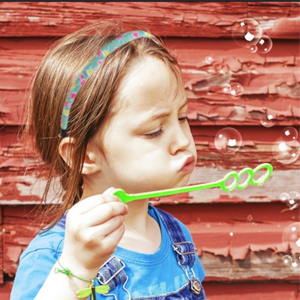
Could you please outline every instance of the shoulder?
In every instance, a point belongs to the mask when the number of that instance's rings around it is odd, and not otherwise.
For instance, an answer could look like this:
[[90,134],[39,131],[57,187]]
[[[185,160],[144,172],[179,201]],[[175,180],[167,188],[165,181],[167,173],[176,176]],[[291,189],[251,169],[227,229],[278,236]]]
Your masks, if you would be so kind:
[[[166,226],[172,225],[171,226],[171,231],[175,232],[175,236],[179,237],[186,241],[188,241],[194,244],[194,242],[191,234],[186,225],[169,213],[158,208],[153,207],[149,209],[151,209],[158,214],[160,218],[166,218],[170,224]],[[202,281],[205,277],[205,273],[198,256],[197,254],[195,262],[194,270],[198,278]],[[181,228],[181,230],[183,234],[183,236],[179,232]],[[170,235],[170,231],[168,229],[169,233]]]
[[56,226],[47,232],[38,234],[30,243],[25,251],[21,255],[11,295],[11,299],[20,300],[34,299],[39,290],[48,276],[53,266],[62,252],[64,237],[64,230]]
[[165,211],[159,208],[153,206],[149,208],[152,209],[154,211],[162,218],[166,217],[169,221],[176,224],[180,227],[184,234],[187,240],[192,241],[192,237],[191,234],[185,224],[183,223],[178,219],[168,212]]
[[30,242],[27,248],[22,254],[20,260],[24,259],[26,256],[30,255],[34,252],[41,251],[47,251],[54,252],[60,254],[62,249],[65,233],[65,231],[57,226],[55,226],[55,227],[45,232],[37,234],[35,238]]

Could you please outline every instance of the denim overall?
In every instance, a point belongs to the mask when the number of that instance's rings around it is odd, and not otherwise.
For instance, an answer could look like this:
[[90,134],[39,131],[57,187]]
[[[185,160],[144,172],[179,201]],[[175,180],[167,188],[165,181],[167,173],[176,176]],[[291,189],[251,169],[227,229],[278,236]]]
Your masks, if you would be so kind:
[[117,300],[117,296],[113,293],[113,289],[119,284],[123,285],[123,289],[128,295],[128,299],[137,300],[171,300],[175,299],[182,300],[201,300],[206,299],[205,293],[200,281],[195,276],[193,269],[197,253],[194,244],[186,240],[183,232],[178,223],[173,216],[157,208],[156,210],[159,214],[163,223],[166,228],[171,240],[173,249],[179,265],[181,266],[187,278],[187,284],[175,292],[163,295],[142,297],[132,299],[130,294],[126,287],[126,285],[128,278],[125,272],[125,264],[117,257],[113,255],[108,259],[100,269],[97,275],[97,278],[100,284],[106,284],[110,286],[110,292],[105,296],[113,296]]

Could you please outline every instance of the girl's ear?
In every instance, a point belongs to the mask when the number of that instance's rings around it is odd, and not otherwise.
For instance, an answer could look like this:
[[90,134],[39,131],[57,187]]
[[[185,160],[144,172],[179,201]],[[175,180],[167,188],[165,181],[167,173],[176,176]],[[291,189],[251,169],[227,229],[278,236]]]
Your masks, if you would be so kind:
[[97,148],[88,143],[87,148],[85,155],[84,160],[82,171],[82,174],[89,175],[94,174],[100,171],[101,169],[101,154],[100,156],[98,151],[97,153]]
[[[100,171],[100,161],[96,158],[100,156],[95,153],[96,148],[93,147],[89,144],[88,144],[84,159],[83,167],[81,173],[86,175],[93,174],[99,171]],[[72,168],[73,164],[73,153],[75,142],[74,138],[70,137],[66,137],[61,140],[61,141],[59,145],[59,151],[60,155],[69,167]]]
[[66,137],[62,139],[59,144],[59,153],[62,158],[69,167],[72,168],[73,164],[72,157],[73,157],[74,143],[75,143],[74,138],[68,137]]

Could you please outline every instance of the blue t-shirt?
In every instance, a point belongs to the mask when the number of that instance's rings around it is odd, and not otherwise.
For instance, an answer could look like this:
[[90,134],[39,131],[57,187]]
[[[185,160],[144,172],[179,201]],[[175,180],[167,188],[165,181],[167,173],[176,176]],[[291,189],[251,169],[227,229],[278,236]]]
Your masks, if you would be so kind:
[[[188,280],[185,272],[177,262],[169,235],[156,210],[153,206],[149,205],[149,213],[159,224],[161,231],[162,239],[160,248],[154,254],[147,254],[131,251],[118,246],[114,255],[121,259],[126,266],[124,270],[128,276],[128,280],[125,286],[126,290],[131,294],[131,298],[145,297],[149,296],[167,294],[178,290],[187,284]],[[20,258],[20,263],[16,275],[11,295],[11,300],[30,300],[34,299],[61,253],[63,248],[64,236],[65,232],[63,228],[56,226],[45,233],[39,234],[31,241],[28,247],[22,254]],[[128,299],[128,294],[123,288],[122,283],[108,293],[115,294],[118,300]],[[197,278],[201,281],[204,279],[205,273],[197,256],[193,270]],[[187,240],[193,242],[190,234],[185,225],[178,221],[182,229]],[[97,294],[97,300],[103,299],[114,300],[115,296],[104,296]],[[96,279],[95,281],[95,285],[99,285]]]

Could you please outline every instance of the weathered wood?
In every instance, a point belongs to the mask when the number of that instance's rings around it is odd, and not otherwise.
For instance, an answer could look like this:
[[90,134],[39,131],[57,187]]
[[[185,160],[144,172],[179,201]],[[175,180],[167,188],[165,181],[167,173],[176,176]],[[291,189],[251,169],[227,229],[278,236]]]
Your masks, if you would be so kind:
[[246,257],[242,260],[234,260],[230,257],[226,257],[213,254],[207,252],[200,256],[200,259],[206,273],[206,281],[233,281],[231,280],[240,281],[246,281],[268,280],[272,279],[279,280],[295,281],[300,279],[299,276],[300,267],[294,269],[285,266],[282,259],[284,255],[280,254],[275,254],[273,251],[267,250],[266,251],[254,252],[248,252]]
[[[218,188],[178,195],[171,197],[160,198],[162,203],[179,202],[196,202],[200,203],[211,202],[239,202],[243,201],[252,202],[263,202],[278,201],[281,193],[299,190],[300,174],[300,162],[299,158],[292,163],[284,164],[276,159],[272,150],[273,144],[281,137],[284,127],[275,126],[270,128],[260,127],[235,126],[242,136],[242,147],[232,155],[224,154],[216,149],[214,141],[216,135],[223,126],[191,126],[197,149],[198,155],[197,166],[190,179],[190,184],[197,184],[217,181],[221,179],[231,170],[239,171],[246,167],[254,168],[264,162],[272,163],[274,170],[272,176],[260,187],[250,185],[243,190],[235,190],[229,193]],[[0,204],[36,203],[40,201],[46,184],[45,171],[39,161],[36,152],[27,152],[23,145],[18,142],[16,132],[10,132],[3,129],[4,134],[2,140],[2,155],[0,155]],[[60,187],[57,180],[53,185],[48,201],[55,200]],[[37,181],[39,171],[41,179]]]
[[[97,20],[121,19],[133,29],[146,27],[154,34],[162,38],[169,49],[175,53],[182,69],[189,105],[189,118],[198,153],[197,167],[189,183],[201,183],[218,180],[231,170],[238,171],[247,166],[253,168],[263,162],[270,162],[274,168],[273,174],[263,186],[247,188],[226,193],[218,189],[206,190],[153,200],[154,204],[170,212],[187,225],[193,236],[202,263],[206,271],[205,286],[209,300],[257,299],[264,300],[299,300],[299,268],[290,268],[282,262],[283,255],[289,255],[297,260],[299,250],[294,244],[283,243],[282,237],[285,229],[294,222],[299,222],[299,198],[296,207],[290,207],[287,202],[279,201],[280,193],[300,190],[300,159],[288,164],[282,164],[273,157],[272,147],[286,126],[292,126],[297,130],[299,142],[300,109],[299,105],[300,67],[299,45],[300,21],[300,2],[119,2],[1,2],[0,7],[0,229],[0,299],[7,300],[20,255],[37,231],[40,222],[31,204],[39,202],[45,185],[45,171],[33,149],[25,147],[17,128],[25,122],[24,106],[30,80],[35,70],[54,38],[62,36]],[[258,21],[265,33],[273,39],[272,50],[265,54],[251,53],[248,48],[239,47],[231,38],[231,30],[235,20],[250,17]],[[214,139],[218,131],[227,126],[235,127],[242,137],[241,148],[233,155],[223,154],[216,150]],[[239,98],[224,93],[222,85],[238,81],[245,89]],[[268,114],[274,117],[274,125],[268,129],[260,123]],[[60,185],[56,184],[51,197],[55,195]],[[41,180],[36,182],[37,175],[42,170]]]
[[299,282],[294,282],[290,283],[275,281],[264,281],[260,282],[259,280],[252,282],[247,281],[245,282],[220,282],[219,280],[214,282],[208,282],[204,281],[204,287],[206,292],[207,300],[248,300],[252,299],[259,300],[300,300],[299,286]]
[[300,217],[297,209],[293,210],[287,209],[284,203],[274,203],[270,204],[264,203],[257,204],[251,203],[241,203],[233,205],[228,203],[226,204],[190,204],[170,205],[160,204],[160,207],[171,213],[180,220],[187,225],[193,237],[200,255],[204,252],[207,252],[226,257],[230,256],[235,260],[245,259],[249,252],[264,251],[271,250],[276,253],[287,253],[290,251],[294,254],[299,253],[300,249],[296,247],[296,244],[288,244],[284,242],[282,238],[287,226],[293,223],[299,222]]
[[5,283],[1,284],[0,285],[0,296],[1,300],[10,300],[10,293],[12,288],[13,282],[11,281],[6,281]]
[[299,39],[299,3],[295,2],[259,2],[255,3],[247,2],[195,2],[191,3],[185,2],[176,2],[176,6],[171,2],[63,2],[2,2],[0,5],[1,19],[0,35],[9,37],[16,36],[60,36],[74,31],[85,25],[92,23],[98,20],[120,20],[129,25],[133,28],[145,27],[150,29],[153,34],[158,36],[203,37],[231,37],[232,26],[237,19],[249,17],[256,19],[260,22],[263,29],[272,37],[284,39]]
[[[205,169],[197,169],[193,176],[193,182],[206,182],[220,179],[230,169],[240,170],[245,166],[254,167],[263,162],[270,162],[274,167],[274,175],[262,188],[248,188],[244,191],[232,192],[229,197],[218,190],[195,193],[188,195],[180,195],[176,198],[162,199],[163,202],[177,201],[181,202],[192,201],[264,201],[277,200],[284,187],[287,191],[296,189],[299,176],[299,159],[291,164],[282,164],[275,159],[272,153],[272,146],[281,135],[285,126],[292,126],[299,131],[299,119],[300,115],[299,102],[299,43],[292,41],[274,42],[274,48],[264,56],[250,53],[247,49],[237,47],[232,41],[223,39],[218,41],[203,39],[197,41],[189,39],[166,39],[165,43],[177,56],[183,72],[189,104],[189,118],[198,152],[198,166]],[[0,68],[9,79],[1,84],[0,99],[1,123],[9,126],[1,127],[0,152],[0,200],[2,204],[31,203],[39,201],[45,184],[44,180],[34,185],[39,167],[39,159],[33,150],[24,146],[18,134],[18,128],[13,125],[24,124],[25,114],[23,108],[25,95],[30,78],[50,44],[49,39],[28,39],[16,40],[4,38],[0,40],[0,58]],[[218,131],[227,126],[233,126],[242,134],[242,147],[232,156],[223,155],[215,148],[214,139]],[[244,94],[238,98],[222,93],[219,88],[224,84],[237,80],[244,84]],[[271,113],[274,118],[274,127],[268,128],[261,125],[262,118]],[[292,179],[278,170],[293,170]],[[205,61],[208,52],[213,60]],[[273,182],[278,182],[274,190]],[[264,193],[269,196],[260,196]]]
[[[298,212],[289,210],[282,213],[284,209],[284,204],[274,204],[270,205],[262,204],[258,206],[253,204],[242,204],[233,206],[229,205],[182,205],[160,205],[159,207],[168,211],[185,223],[191,232],[203,265],[206,271],[206,281],[274,279],[279,280],[297,280],[298,268],[290,268],[284,264],[282,257],[286,254],[294,255],[282,242],[282,233],[291,220],[300,222]],[[37,212],[33,210],[33,206],[4,206],[3,215],[3,221],[4,273],[9,276],[13,276],[18,265],[18,258],[27,245],[37,232],[38,226],[41,221],[41,215],[37,219]],[[228,212],[222,215],[224,211]]]
[[3,284],[4,280],[3,275],[3,229],[2,212],[2,206],[0,206],[0,285]]
[[[190,112],[189,116],[191,120],[201,120],[201,125],[226,124],[260,125],[261,118],[272,113],[273,119],[283,125],[299,124],[300,110],[298,103],[299,97],[300,72],[299,43],[295,41],[274,42],[272,50],[264,55],[252,53],[247,49],[238,47],[232,40],[220,40],[216,41],[204,39],[193,40],[166,39],[165,44],[178,58],[183,74],[187,95],[190,101]],[[44,39],[38,40],[34,39],[14,40],[3,38],[0,43],[0,71],[2,75],[0,83],[0,124],[11,125],[19,125],[24,123],[26,115],[24,111],[26,95],[33,74],[47,49],[51,44],[50,40]],[[223,84],[239,82],[244,90],[240,97],[235,97],[223,91]]]
[[[294,170],[285,170],[287,171],[274,170],[271,177],[260,187],[249,185],[243,190],[234,190],[229,193],[225,192],[218,188],[213,189],[190,192],[167,197],[160,198],[160,203],[168,203],[172,202],[177,203],[206,203],[221,202],[225,203],[250,202],[266,202],[279,201],[280,195],[284,192],[288,193],[299,189],[299,183],[300,173],[296,165],[293,165]],[[31,204],[40,202],[46,182],[45,179],[36,180],[36,175],[16,176],[6,178],[4,172],[0,177],[2,177],[0,204],[12,205],[19,204]],[[224,165],[226,164],[228,169],[218,168],[213,167],[214,161],[201,161],[202,167],[197,167],[191,177],[189,184],[193,185],[203,183],[214,182],[220,180],[231,170],[241,171],[243,167],[251,167],[255,162],[248,160],[245,162],[240,162],[238,167],[229,166],[231,163],[224,160]],[[55,191],[60,190],[58,181],[53,187],[49,194],[48,203],[58,203]],[[286,173],[290,176],[286,178]]]
[[35,206],[22,206],[21,207],[15,206],[3,207],[3,249],[4,253],[3,266],[3,271],[8,277],[13,278],[15,274],[19,262],[19,258],[21,254],[26,248],[29,243],[32,239],[37,233],[40,228],[44,227],[47,223],[47,216],[41,216]]

